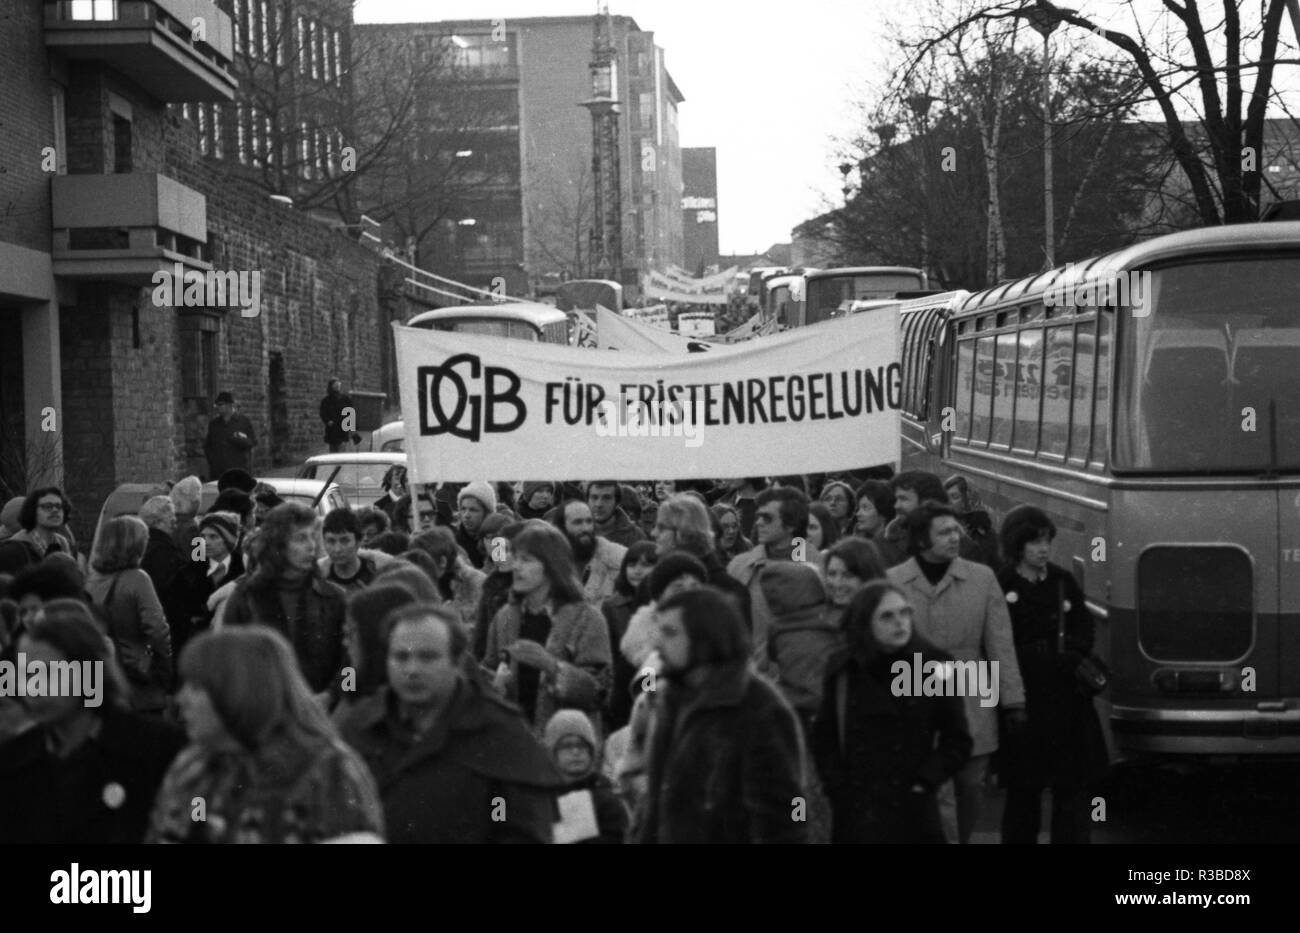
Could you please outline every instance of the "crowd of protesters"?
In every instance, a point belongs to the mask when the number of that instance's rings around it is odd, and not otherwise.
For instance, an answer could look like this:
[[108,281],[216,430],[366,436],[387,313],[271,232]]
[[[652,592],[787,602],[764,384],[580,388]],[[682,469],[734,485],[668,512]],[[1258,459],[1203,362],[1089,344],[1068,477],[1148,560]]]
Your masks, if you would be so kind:
[[[87,560],[69,529],[73,504],[53,486],[6,503],[0,533],[0,659],[102,664],[103,702],[93,706],[74,697],[0,696],[0,842],[969,842],[993,766],[1007,792],[1002,841],[1035,842],[1043,790],[1052,791],[1051,841],[1087,842],[1089,790],[1108,763],[1093,701],[1075,689],[1072,664],[1092,651],[1093,622],[1074,577],[1049,560],[1055,528],[1046,513],[1026,505],[1010,510],[998,531],[966,480],[884,468],[830,476],[751,477],[722,482],[479,482],[416,487],[394,466],[374,506],[319,515],[234,467],[220,475],[217,502],[200,514],[198,477],[187,477],[97,527]],[[897,662],[985,662],[997,678],[997,704],[975,695],[899,695],[894,669]]]

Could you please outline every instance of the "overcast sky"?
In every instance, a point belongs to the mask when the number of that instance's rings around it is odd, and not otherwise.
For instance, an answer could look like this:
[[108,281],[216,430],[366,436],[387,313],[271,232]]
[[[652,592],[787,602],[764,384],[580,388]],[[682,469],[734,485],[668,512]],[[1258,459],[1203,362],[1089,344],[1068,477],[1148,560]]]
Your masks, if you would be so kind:
[[[685,97],[678,120],[682,147],[716,146],[718,163],[720,245],[723,253],[753,253],[789,239],[791,228],[841,201],[840,150],[836,140],[857,136],[861,121],[854,104],[870,99],[888,76],[881,63],[897,58],[886,39],[886,23],[914,21],[930,4],[925,0],[801,0],[777,3],[773,0],[613,0],[610,12],[632,17],[641,29],[654,32],[668,69]],[[596,0],[356,0],[355,21],[360,23],[582,15],[594,14]],[[1131,31],[1134,13],[1123,0],[1075,0],[1071,4],[1104,25]],[[1157,26],[1161,8],[1157,0],[1138,0],[1136,7],[1148,27]],[[1242,10],[1246,20],[1257,20],[1258,10]],[[1290,28],[1283,28],[1283,41],[1292,44]]]

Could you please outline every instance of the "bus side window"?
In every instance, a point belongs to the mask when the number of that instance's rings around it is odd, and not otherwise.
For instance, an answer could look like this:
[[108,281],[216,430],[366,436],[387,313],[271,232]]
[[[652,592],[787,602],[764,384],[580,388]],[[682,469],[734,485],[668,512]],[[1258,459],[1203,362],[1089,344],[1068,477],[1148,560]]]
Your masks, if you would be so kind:
[[1092,462],[1104,465],[1108,460],[1108,433],[1110,400],[1112,312],[1103,311],[1098,312],[1097,367],[1095,400],[1093,414]]
[[972,417],[972,393],[976,378],[974,363],[975,351],[975,343],[973,339],[962,339],[958,345],[958,359],[955,392],[956,431],[954,439],[967,440],[970,436]]

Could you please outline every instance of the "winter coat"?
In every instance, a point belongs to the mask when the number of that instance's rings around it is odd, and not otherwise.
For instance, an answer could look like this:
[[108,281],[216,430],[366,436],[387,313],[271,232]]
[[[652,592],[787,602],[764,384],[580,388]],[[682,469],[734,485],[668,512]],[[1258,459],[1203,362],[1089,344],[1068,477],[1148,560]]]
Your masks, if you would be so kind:
[[302,580],[295,588],[295,600],[303,596],[304,617],[287,618],[281,602],[279,579],[266,573],[257,573],[241,580],[227,600],[223,614],[223,626],[262,624],[275,629],[287,638],[293,647],[301,669],[311,689],[317,694],[331,687],[346,661],[343,640],[345,597],[343,590],[315,574]]
[[[173,653],[169,627],[155,589],[148,575],[137,567],[110,574],[93,571],[86,583],[86,590],[95,604],[103,608],[108,622],[108,632],[131,687],[130,705],[135,711],[155,711],[165,708],[174,673]],[[110,590],[113,594],[111,604],[106,601]]]
[[[314,738],[307,749],[272,748],[260,750],[256,756],[243,750],[215,752],[194,744],[180,754],[170,768],[155,803],[146,842],[165,843],[317,843],[363,832],[382,839],[383,817],[374,780],[357,752],[335,738]],[[195,800],[203,800],[205,820],[194,820]]]
[[[532,729],[539,735],[555,711],[562,708],[575,708],[587,713],[601,732],[602,712],[610,688],[612,657],[607,624],[602,616],[589,602],[568,603],[553,610],[551,630],[543,647],[561,663],[558,676],[543,675],[539,687]],[[496,615],[488,634],[485,657],[491,667],[502,651],[517,642],[523,619],[520,603],[512,598]],[[511,659],[506,697],[513,702],[518,702],[518,661]]]
[[[251,472],[251,449],[257,444],[252,425],[248,418],[241,414],[232,414],[228,421],[215,416],[209,422],[207,437],[204,444],[204,452],[209,468],[209,479],[216,480],[228,469],[239,468]],[[242,432],[246,437],[237,439],[234,434]]]
[[457,522],[453,529],[456,543],[465,553],[468,560],[476,570],[481,570],[484,565],[486,558],[479,548],[479,537],[477,533],[471,533],[467,531]]
[[[998,577],[1006,597],[1026,699],[1027,728],[1005,741],[1001,753],[1000,772],[1005,783],[1034,788],[1049,786],[1082,787],[1104,773],[1110,761],[1093,699],[1078,690],[1074,670],[1080,660],[1092,652],[1095,625],[1083,593],[1072,575],[1056,564],[1049,564],[1044,581],[1032,582],[1010,567]],[[1063,609],[1066,626],[1066,651],[1062,655],[1057,648],[1058,606]]]
[[451,581],[449,598],[445,604],[453,608],[459,614],[464,631],[468,636],[473,634],[478,607],[481,600],[485,581],[487,576],[483,571],[473,568],[463,561],[457,560]]
[[380,551],[368,548],[359,548],[358,555],[361,567],[356,575],[346,582],[332,576],[332,560],[327,556],[320,558],[317,562],[321,577],[339,587],[348,595],[367,587],[373,582],[376,573],[382,568],[396,562],[397,558]]
[[646,535],[639,526],[635,524],[621,507],[616,507],[611,517],[608,528],[603,529],[597,524],[595,531],[598,537],[602,537],[625,548],[646,539]]
[[767,564],[760,575],[761,585],[773,617],[768,639],[768,651],[778,673],[776,683],[798,715],[806,731],[820,707],[826,665],[830,657],[842,644],[843,636],[837,625],[839,615],[828,606],[820,575],[816,571],[793,562],[779,561]]
[[777,690],[744,662],[711,668],[704,683],[695,689],[659,679],[661,707],[652,732],[647,767],[647,787],[631,838],[638,843],[801,843],[807,841],[807,823],[794,818],[795,798],[803,797],[803,743],[796,717]]
[[355,410],[354,403],[348,395],[341,393],[336,394],[328,394],[320,401],[319,412],[320,418],[324,425],[324,439],[326,443],[332,445],[344,443],[355,433],[344,430],[343,425],[345,409],[352,408],[355,416]]
[[728,574],[746,588],[750,602],[751,643],[753,651],[752,658],[759,671],[774,679],[777,675],[777,668],[769,653],[767,644],[772,626],[773,614],[760,585],[761,570],[769,564],[776,562],[769,559],[765,545],[760,544],[749,551],[733,559],[727,567]]
[[513,577],[510,571],[494,571],[485,577],[480,592],[479,602],[475,609],[472,648],[475,658],[480,662],[497,660],[486,658],[487,637],[496,613],[509,601]]
[[82,846],[90,844],[139,844],[144,838],[153,801],[169,765],[186,742],[183,730],[159,718],[131,713],[105,706],[100,712],[100,731],[66,759],[57,758],[49,752],[45,727],[31,728],[0,746],[0,843],[56,843]]
[[811,739],[811,751],[833,810],[832,842],[841,843],[942,843],[944,839],[934,792],[966,763],[973,748],[961,697],[895,695],[893,664],[901,660],[912,666],[916,654],[941,664],[953,658],[915,634],[901,650],[887,655],[876,646],[867,657],[858,657],[842,649],[828,664],[822,704]]
[[974,744],[971,754],[975,756],[990,754],[998,748],[997,709],[1024,706],[1024,689],[1017,661],[1005,599],[996,577],[987,566],[960,558],[955,559],[937,586],[931,585],[915,558],[887,571],[888,580],[905,591],[914,612],[914,630],[922,638],[954,656],[957,661],[998,661],[998,705],[985,707],[974,689],[964,698],[968,723]]
[[388,688],[341,708],[335,716],[342,736],[365,759],[379,786],[389,843],[465,843],[550,842],[557,813],[554,800],[564,782],[539,742],[530,733],[517,708],[467,679],[460,682],[450,707],[429,733],[417,739],[399,720],[395,699]]
[[204,604],[211,588],[204,586],[207,564],[189,560],[190,552],[177,547],[172,536],[157,528],[150,528],[148,542],[140,568],[149,575],[162,607],[170,632],[173,656],[179,658],[181,651],[187,642],[206,621],[207,614]]
[[614,593],[614,588],[627,548],[610,540],[597,536],[595,552],[585,568],[579,568],[580,577],[588,600],[597,606]]
[[75,558],[78,556],[68,539],[61,534],[55,533],[49,545],[43,545],[30,531],[20,530],[0,543],[0,572],[16,575],[22,570],[38,563],[51,553],[61,552],[66,553]]
[[637,607],[635,597],[617,593],[603,602],[601,610],[608,627],[612,652],[611,688],[605,710],[607,730],[611,732],[627,724],[631,713],[633,698],[631,691],[632,682],[637,670],[619,648],[623,637],[627,631],[630,620]]

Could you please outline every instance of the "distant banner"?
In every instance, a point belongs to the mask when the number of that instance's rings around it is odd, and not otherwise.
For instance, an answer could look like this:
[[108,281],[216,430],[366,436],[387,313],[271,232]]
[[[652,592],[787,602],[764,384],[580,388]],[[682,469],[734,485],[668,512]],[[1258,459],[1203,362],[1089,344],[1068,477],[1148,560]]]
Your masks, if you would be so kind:
[[594,353],[577,348],[393,325],[408,462],[415,482],[509,480],[554,477],[570,479],[719,478],[837,471],[899,460],[902,381],[897,355],[897,310],[888,307],[734,346],[716,346],[707,354]]
[[662,300],[689,303],[726,305],[728,301],[725,283],[709,284],[706,288],[696,284],[684,283],[652,271],[646,274],[643,292],[647,297]]
[[629,308],[623,310],[623,315],[628,318],[650,326],[658,327],[666,331],[671,331],[671,322],[668,308],[666,304],[659,304],[644,308]]
[[597,329],[597,324],[586,311],[574,310],[569,312],[574,321],[574,345],[583,348],[598,348]]
[[713,312],[680,312],[677,321],[677,333],[683,337],[713,337],[716,333],[716,321]]
[[678,354],[709,351],[714,348],[710,343],[681,336],[669,331],[621,316],[598,305],[596,317],[597,344],[600,348],[652,355],[666,353]]
[[703,290],[707,292],[716,290],[720,285],[724,290],[732,284],[740,267],[735,266],[717,273],[699,278],[695,277],[675,265],[669,265],[662,274],[667,278],[684,285],[690,286],[687,291]]

